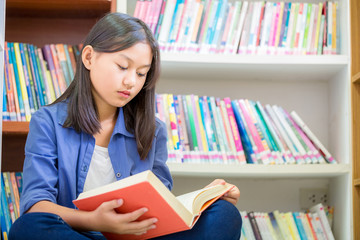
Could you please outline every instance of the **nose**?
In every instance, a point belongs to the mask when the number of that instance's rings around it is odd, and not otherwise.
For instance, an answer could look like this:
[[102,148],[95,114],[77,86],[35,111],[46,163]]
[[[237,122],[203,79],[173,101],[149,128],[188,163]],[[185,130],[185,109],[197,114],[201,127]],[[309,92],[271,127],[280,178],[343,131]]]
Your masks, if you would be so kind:
[[135,86],[136,80],[136,71],[128,71],[123,82],[126,87],[127,88],[129,89]]

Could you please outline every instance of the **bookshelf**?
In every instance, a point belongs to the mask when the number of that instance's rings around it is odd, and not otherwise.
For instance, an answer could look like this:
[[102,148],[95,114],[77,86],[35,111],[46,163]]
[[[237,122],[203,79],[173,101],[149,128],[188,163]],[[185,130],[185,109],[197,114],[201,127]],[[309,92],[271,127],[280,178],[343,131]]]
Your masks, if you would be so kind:
[[[323,56],[264,56],[218,55],[206,54],[202,55],[182,53],[162,53],[162,72],[157,89],[157,93],[190,94],[223,97],[234,99],[246,98],[259,101],[264,104],[277,104],[290,111],[295,110],[304,120],[320,140],[335,157],[340,164],[335,165],[313,166],[274,166],[248,165],[244,166],[193,164],[182,164],[168,163],[174,178],[174,193],[179,194],[205,185],[214,178],[223,178],[237,185],[242,193],[237,207],[242,210],[265,211],[290,211],[301,210],[300,201],[300,190],[310,188],[326,188],[329,196],[328,204],[335,207],[335,216],[333,230],[336,239],[352,239],[351,174],[350,119],[350,81],[350,55],[349,0],[339,0],[339,7],[341,38],[341,50],[340,55]],[[118,0],[118,11],[125,12],[130,14],[134,12],[136,1]],[[319,0],[299,0],[295,2],[319,3]]]
[[[0,18],[0,66],[5,66],[4,65],[4,36],[5,20],[5,16],[3,13]],[[5,12],[5,2],[4,0],[1,4],[0,2],[0,11],[1,13]],[[2,122],[0,122],[0,151],[1,153],[2,126]],[[2,77],[0,77],[1,78],[0,87],[1,93],[3,90],[4,85]],[[0,69],[0,76],[4,76],[4,68],[2,67]],[[3,106],[3,98],[1,98],[0,101],[0,106]],[[1,171],[1,161],[1,154],[0,157],[0,173]],[[2,120],[2,111],[0,114]]]
[[[311,188],[326,188],[329,196],[328,204],[335,206],[334,233],[336,239],[352,239],[351,174],[350,124],[351,120],[350,97],[350,80],[350,57],[349,0],[340,0],[341,55],[328,56],[277,56],[203,55],[171,53],[162,54],[162,72],[157,91],[158,93],[191,94],[225,97],[233,99],[247,98],[270,104],[278,104],[288,110],[295,110],[304,120],[340,164],[334,165],[271,166],[253,165],[240,166],[226,165],[184,164],[169,164],[174,180],[174,192],[176,195],[207,185],[213,178],[223,178],[239,187],[242,195],[237,206],[240,210],[267,211],[300,211],[300,190]],[[104,14],[91,4],[96,1],[101,6],[106,6],[107,11],[117,11],[133,14],[136,1],[132,0],[103,1],[85,0],[71,2],[66,0],[51,1],[59,6],[55,7],[46,1],[37,0],[25,1],[7,0],[6,40],[28,42],[41,46],[49,42],[61,42],[71,44],[79,43],[97,18]],[[21,171],[24,153],[23,151],[28,129],[28,123],[4,123],[2,131],[3,135],[2,171]],[[317,0],[298,0],[302,2],[320,2]],[[28,15],[17,14],[17,11],[30,12]],[[359,176],[353,183],[360,186]],[[354,79],[360,79],[357,74],[351,73]]]
[[360,99],[360,92],[359,94],[360,86],[360,53],[359,55],[360,47],[359,42],[360,38],[360,34],[359,30],[360,24],[359,25],[360,18],[359,14],[360,10],[360,6],[359,2],[355,0],[351,0],[350,4],[351,10],[350,14],[351,24],[351,47],[351,79],[352,123],[352,146],[353,144],[352,159],[353,159],[352,164],[353,171],[352,172],[353,179],[352,183],[353,205],[353,230],[354,239],[360,239],[360,152],[357,146],[359,145],[360,141],[360,127],[359,123],[360,113],[359,109]]
[[[112,12],[116,10],[116,0],[79,0],[75,1],[59,0],[45,1],[47,0],[7,0],[2,11],[6,13],[5,22],[5,40],[12,42],[21,42],[30,43],[40,47],[49,43],[53,43],[80,44],[96,21],[108,12]],[[24,148],[29,125],[27,122],[4,122],[2,130],[2,171],[22,171],[22,167],[24,158]],[[3,73],[1,73],[1,84],[3,80]]]

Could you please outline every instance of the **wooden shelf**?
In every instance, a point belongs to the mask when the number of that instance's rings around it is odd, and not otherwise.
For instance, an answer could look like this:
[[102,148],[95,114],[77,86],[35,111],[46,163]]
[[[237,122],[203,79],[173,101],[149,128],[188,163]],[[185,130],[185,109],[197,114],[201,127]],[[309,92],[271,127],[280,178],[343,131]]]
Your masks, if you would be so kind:
[[316,178],[328,178],[342,176],[348,174],[350,171],[350,164],[319,164],[311,165],[313,164],[299,165],[253,165],[249,164],[245,165],[208,164],[174,163],[167,163],[173,176],[186,176],[219,177],[256,178],[299,178],[303,177],[307,178],[311,177]]
[[355,187],[360,187],[360,178],[356,179],[355,180],[354,178],[353,183]]
[[112,7],[112,0],[51,0],[53,1],[45,0],[34,0],[30,1],[26,0],[6,0],[6,13],[7,17],[27,17],[48,18],[52,18],[63,17],[70,18],[74,17],[79,18],[89,18],[100,17],[110,11]]
[[353,76],[352,77],[352,82],[355,83],[360,83],[360,72],[359,72]]
[[2,124],[2,130],[3,134],[10,135],[27,135],[27,134],[29,130],[29,122],[17,122],[7,121],[3,121]]

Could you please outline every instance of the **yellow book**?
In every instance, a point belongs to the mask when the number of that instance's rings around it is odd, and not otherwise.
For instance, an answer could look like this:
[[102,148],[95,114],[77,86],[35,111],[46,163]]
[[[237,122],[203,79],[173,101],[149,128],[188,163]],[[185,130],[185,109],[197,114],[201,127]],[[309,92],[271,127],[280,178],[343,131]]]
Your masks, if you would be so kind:
[[283,237],[285,238],[283,239],[293,239],[290,237],[292,237],[289,230],[287,226],[287,224],[284,218],[283,219],[283,214],[276,210],[277,211],[273,211],[274,216],[278,224]]
[[51,78],[51,74],[49,70],[46,70],[45,79],[43,80],[47,81],[50,94],[50,101],[51,103],[56,100],[55,90],[54,89]]
[[321,19],[323,7],[323,3],[320,2],[319,5],[318,14],[316,30],[316,34],[315,38],[314,49],[312,49],[313,53],[315,54],[317,52],[317,48],[319,39],[320,31]]
[[28,95],[26,85],[25,78],[23,70],[23,67],[21,59],[20,52],[19,43],[14,43],[14,47],[16,62],[18,70],[19,79],[21,91],[21,95],[23,99],[24,107],[25,111],[25,115],[26,121],[30,121],[31,117],[31,113],[30,108]]
[[284,2],[280,2],[280,12],[277,25],[277,29],[275,41],[275,47],[278,47],[279,43],[281,30],[283,18],[284,6]]
[[290,212],[286,212],[288,213],[283,213],[283,217],[285,220],[287,227],[289,230],[290,234],[292,238],[292,239],[297,240],[301,240],[295,223],[293,217],[292,213]]
[[163,107],[165,119],[165,121],[167,128],[167,136],[168,136],[167,140],[168,150],[173,151],[174,149],[174,145],[172,137],[170,124],[169,117],[169,111],[167,102],[168,98],[167,95],[169,94],[164,94],[160,95],[162,98]]
[[[331,52],[332,54],[336,54],[336,48],[337,50],[336,41],[336,37],[337,37],[336,33],[337,23],[336,19],[337,15],[336,8],[337,10],[337,3],[333,2],[332,5],[332,14],[333,18],[332,23],[332,48]],[[328,3],[331,4],[331,2]]]
[[271,223],[270,217],[269,217],[268,213],[264,212],[266,213],[262,213],[263,217],[265,220],[266,224],[273,239],[277,239],[277,236]]
[[202,119],[200,111],[199,103],[199,99],[197,95],[194,96],[195,108],[197,117],[199,126],[200,133],[202,145],[203,146],[203,150],[204,152],[208,152],[209,151],[208,149],[207,138],[206,138],[204,126],[202,122]]
[[180,145],[179,139],[178,128],[177,126],[178,124],[175,111],[173,98],[173,94],[167,94],[167,101],[169,113],[169,117],[170,129],[173,142],[174,146],[174,149],[177,150],[179,149],[179,143]]

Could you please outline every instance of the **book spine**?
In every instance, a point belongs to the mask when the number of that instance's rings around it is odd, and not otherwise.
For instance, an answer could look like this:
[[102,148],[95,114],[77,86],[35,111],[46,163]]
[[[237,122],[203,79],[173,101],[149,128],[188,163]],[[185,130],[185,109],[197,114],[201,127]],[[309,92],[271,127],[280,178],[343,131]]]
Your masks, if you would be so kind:
[[38,105],[38,108],[44,105],[44,97],[42,94],[41,86],[40,86],[38,69],[35,61],[33,55],[33,50],[32,45],[28,45],[28,56],[30,64],[29,63],[32,72],[34,84],[34,88],[37,101]]
[[44,59],[42,50],[39,48],[34,48],[34,52],[38,67],[39,71],[40,81],[40,83],[43,93],[45,105],[53,102],[56,98],[55,90],[54,87],[52,83],[52,77],[48,68],[48,65]]
[[239,101],[239,105],[243,113],[248,126],[255,143],[259,152],[262,163],[266,164],[267,162],[268,164],[268,160],[267,156],[264,155],[264,148],[261,141],[260,136],[259,136],[255,126],[248,111],[244,100],[242,99],[240,100]]
[[60,90],[60,94],[62,94],[66,89],[66,82],[64,78],[64,74],[59,62],[58,54],[57,52],[54,44],[50,44],[50,52],[53,62],[55,70],[55,72],[59,86]]
[[196,116],[198,124],[200,136],[202,144],[202,148],[204,152],[208,152],[208,142],[207,140],[205,131],[204,126],[202,119],[200,108],[199,97],[196,95],[192,95],[192,100],[195,107],[196,112],[194,113]]
[[300,127],[310,139],[321,151],[324,155],[326,160],[330,163],[336,163],[336,161],[327,150],[319,140],[308,127],[302,120],[295,111],[293,111],[289,114],[293,117],[294,120]]
[[310,212],[318,214],[319,217],[322,225],[324,229],[324,233],[325,233],[327,239],[329,240],[333,240],[335,239],[330,226],[324,210],[324,206],[320,203],[318,204],[317,204],[311,208],[310,207]]
[[181,97],[184,114],[186,129],[189,142],[189,147],[190,151],[194,151],[194,144],[193,142],[191,128],[190,123],[190,119],[188,111],[187,103],[186,98],[186,96],[182,95]]
[[21,118],[20,122],[21,121],[26,121],[25,107],[24,102],[22,95],[21,85],[20,82],[18,69],[17,64],[18,66],[17,61],[15,56],[14,43],[9,43],[10,45],[10,49],[9,53],[12,69],[12,71],[14,78],[15,81],[14,86],[16,86],[16,91],[17,93],[16,98],[17,98],[19,102],[19,106]]
[[33,106],[33,110],[32,114],[37,110],[38,110],[39,107],[37,95],[35,90],[36,88],[35,76],[34,76],[31,65],[29,59],[29,53],[28,46],[27,44],[23,44],[21,43],[20,45],[21,55],[23,63],[25,78],[26,80],[26,74],[29,86],[27,86],[28,92],[30,92],[29,94],[29,98],[30,98],[31,95],[31,99],[29,99],[29,101],[30,102],[32,101]]
[[10,119],[12,121],[16,121],[17,119],[16,101],[15,99],[14,92],[13,77],[10,69],[10,65],[8,51],[7,43],[5,41],[4,48],[4,60],[5,64],[4,65],[4,73],[5,75],[4,79],[5,83],[4,86],[4,90],[6,90],[6,94],[9,107]]
[[[0,190],[1,198],[1,211],[3,212],[5,220],[4,222],[6,226],[3,230],[3,226],[1,226],[3,231],[6,229],[7,234],[9,232],[12,224],[11,214],[9,209],[9,205],[5,191],[5,187],[4,182],[2,175],[3,174],[0,174],[1,186],[1,192]],[[3,220],[1,220],[2,222],[3,224]]]
[[261,235],[260,230],[255,218],[255,213],[253,211],[249,211],[251,212],[248,212],[248,217],[252,228],[254,233],[255,237],[256,240],[261,240],[263,239]]
[[44,58],[47,62],[48,67],[51,75],[52,83],[53,84],[56,98],[57,98],[61,95],[61,91],[57,77],[56,71],[55,70],[55,66],[52,59],[51,50],[50,45],[46,45],[43,47],[44,57],[46,58]]
[[231,103],[233,110],[235,119],[237,124],[240,137],[240,139],[242,142],[243,147],[244,151],[248,156],[247,158],[247,162],[252,164],[255,163],[256,163],[256,158],[252,148],[250,140],[246,132],[246,130],[243,122],[242,121],[239,111],[240,111],[239,108],[237,101],[233,100]]
[[244,164],[247,162],[246,161],[243,148],[240,137],[238,127],[236,123],[235,116],[231,105],[231,101],[230,98],[224,98],[224,102],[226,107],[226,109],[228,116],[233,137],[235,143],[236,151],[238,155],[238,160],[240,164]]

